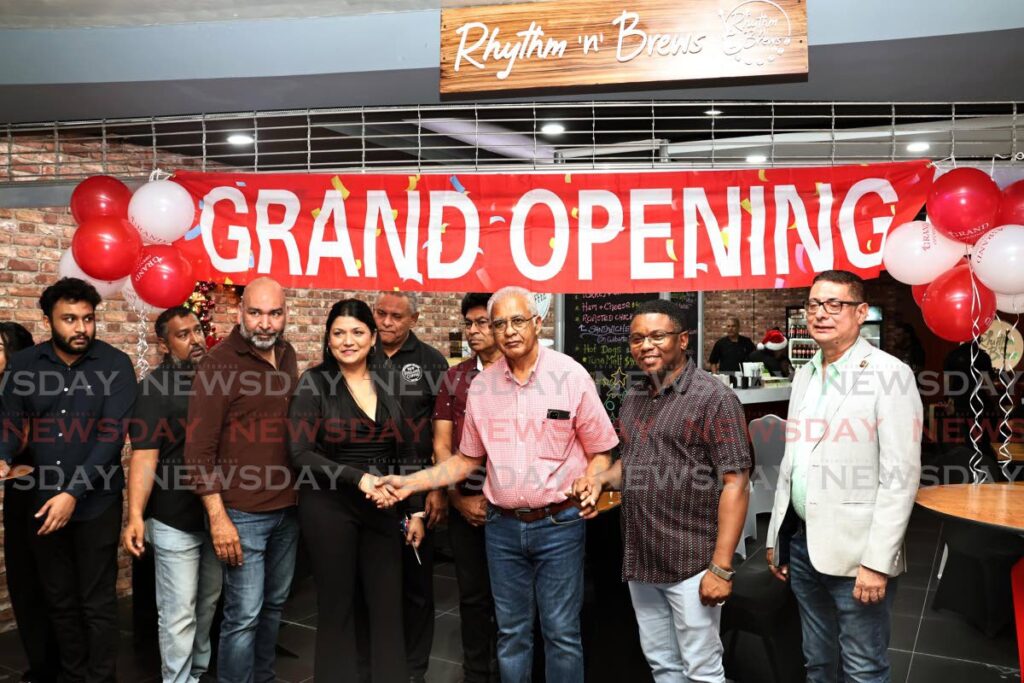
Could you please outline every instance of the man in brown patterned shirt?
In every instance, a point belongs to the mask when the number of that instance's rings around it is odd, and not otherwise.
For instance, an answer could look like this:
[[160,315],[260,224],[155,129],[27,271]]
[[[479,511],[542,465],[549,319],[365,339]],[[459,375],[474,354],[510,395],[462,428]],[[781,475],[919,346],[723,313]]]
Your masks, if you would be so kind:
[[688,681],[725,683],[719,634],[720,606],[731,594],[732,558],[741,534],[748,502],[748,472],[751,465],[742,407],[732,391],[685,359],[688,338],[681,310],[672,302],[656,299],[639,305],[630,326],[630,352],[645,377],[626,394],[620,413],[621,459],[604,473],[574,481],[573,491],[588,512],[603,487],[622,489],[622,522],[624,538],[623,580],[628,580],[644,652],[657,683]]

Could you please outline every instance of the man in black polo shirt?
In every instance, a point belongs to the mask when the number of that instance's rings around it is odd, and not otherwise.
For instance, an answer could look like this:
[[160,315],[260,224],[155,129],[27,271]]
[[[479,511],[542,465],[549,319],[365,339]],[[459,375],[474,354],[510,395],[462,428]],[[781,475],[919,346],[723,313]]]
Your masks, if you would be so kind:
[[6,474],[10,462],[20,450],[27,429],[28,461],[34,466],[38,511],[31,523],[32,545],[59,649],[62,681],[115,682],[118,631],[116,591],[118,538],[120,529],[124,477],[120,459],[126,427],[136,399],[136,377],[128,355],[95,338],[96,312],[102,299],[93,286],[77,278],[64,278],[44,290],[39,301],[51,339],[15,354],[2,381],[3,427],[0,431],[0,475]]
[[739,334],[739,319],[731,318],[727,323],[726,330],[727,334],[715,342],[708,360],[711,371],[716,373],[720,372],[726,373],[739,372],[742,368],[742,364],[756,348],[753,342],[750,338]]
[[[409,469],[424,468],[432,465],[433,435],[431,419],[440,382],[448,367],[447,361],[437,350],[417,338],[412,329],[419,317],[418,298],[414,292],[380,292],[372,309],[378,329],[378,341],[373,353],[382,355],[378,360],[397,369],[401,385],[395,388],[405,419],[409,421],[415,443],[416,461]],[[414,555],[411,546],[405,546],[403,556],[405,638],[409,671],[414,682],[422,680],[428,668],[434,624],[433,575],[433,540],[428,534],[419,547],[419,559]],[[425,505],[426,520],[428,529],[446,520],[447,501],[444,491],[436,490],[427,494]]]
[[206,529],[203,504],[189,486],[183,462],[189,398],[195,365],[207,355],[203,328],[194,313],[183,306],[162,311],[155,323],[155,332],[165,353],[163,362],[139,383],[139,395],[129,433],[133,451],[129,470],[128,493],[128,520],[122,535],[122,545],[132,556],[141,557],[146,537],[154,551],[159,638],[163,681],[177,683],[196,681],[207,671],[211,657],[210,629],[222,585],[222,569]]

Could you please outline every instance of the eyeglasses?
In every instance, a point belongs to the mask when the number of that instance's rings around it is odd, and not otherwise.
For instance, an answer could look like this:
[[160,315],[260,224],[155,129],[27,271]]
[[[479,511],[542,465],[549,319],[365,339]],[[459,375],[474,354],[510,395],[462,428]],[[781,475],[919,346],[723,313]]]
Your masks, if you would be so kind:
[[823,307],[826,313],[830,315],[837,315],[841,313],[844,306],[857,306],[865,302],[862,301],[847,301],[835,299],[831,299],[823,301],[814,299],[810,299],[805,304],[805,310],[808,315],[814,315],[818,312],[819,307]]
[[491,324],[489,319],[485,317],[474,319],[464,319],[463,323],[465,330],[470,330],[475,324],[479,330],[485,330],[489,328]]
[[658,330],[647,335],[633,334],[628,339],[630,346],[637,347],[642,346],[646,340],[650,340],[652,344],[660,346],[671,336],[682,334],[681,331],[662,331]]
[[510,325],[513,331],[521,331],[528,323],[533,321],[536,316],[526,318],[519,316],[508,319],[498,319],[491,321],[491,327],[496,331],[503,334]]

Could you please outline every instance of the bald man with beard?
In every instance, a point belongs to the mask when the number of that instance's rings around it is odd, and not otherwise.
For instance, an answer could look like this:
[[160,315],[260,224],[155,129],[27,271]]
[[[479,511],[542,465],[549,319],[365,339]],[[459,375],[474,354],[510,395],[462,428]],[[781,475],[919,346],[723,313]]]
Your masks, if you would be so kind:
[[194,486],[205,507],[215,552],[225,566],[223,584],[224,606],[218,657],[218,680],[224,683],[266,683],[274,680],[275,649],[282,611],[291,584],[299,532],[286,439],[289,402],[298,378],[296,352],[283,337],[288,315],[282,285],[264,276],[250,282],[244,290],[235,328],[197,368],[188,414],[192,435],[185,449],[185,461],[195,473]]

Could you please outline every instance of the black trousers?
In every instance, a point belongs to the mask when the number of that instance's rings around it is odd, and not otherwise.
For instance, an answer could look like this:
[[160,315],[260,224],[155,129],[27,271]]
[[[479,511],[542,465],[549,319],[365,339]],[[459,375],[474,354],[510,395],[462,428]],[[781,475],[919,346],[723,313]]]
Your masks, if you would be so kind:
[[433,584],[434,544],[432,532],[428,531],[418,550],[419,556],[422,563],[418,562],[411,546],[403,544],[402,556],[403,574],[403,594],[404,628],[409,674],[411,680],[422,681],[427,671],[432,645],[435,621]]
[[487,563],[484,526],[474,527],[452,506],[449,511],[448,522],[448,532],[454,558],[459,597],[464,677],[465,683],[488,683],[491,679],[492,662],[495,658],[497,631]]
[[38,510],[35,500],[35,491],[19,487],[16,482],[9,482],[5,487],[3,510],[4,546],[7,585],[13,612],[29,668],[27,674],[34,680],[43,683],[56,682],[59,671],[59,658],[56,638],[49,617],[42,583],[30,546],[31,540],[30,523]]
[[122,517],[122,499],[120,495],[98,516],[89,520],[71,521],[64,528],[43,537],[36,534],[42,520],[33,520],[29,523],[32,550],[42,583],[52,625],[58,642],[62,683],[104,683],[116,681],[116,663],[118,640],[116,585],[117,573],[117,553]]
[[317,593],[318,613],[314,677],[318,683],[345,683],[358,681],[357,628],[354,604],[357,592],[362,592],[368,607],[367,622],[369,634],[370,671],[372,683],[408,683],[402,622],[402,541],[398,518],[393,512],[379,510],[355,488],[346,487],[338,491],[300,489],[298,511],[302,532],[310,559]]

